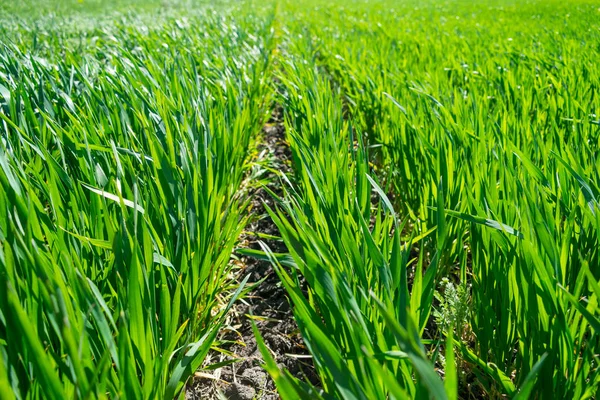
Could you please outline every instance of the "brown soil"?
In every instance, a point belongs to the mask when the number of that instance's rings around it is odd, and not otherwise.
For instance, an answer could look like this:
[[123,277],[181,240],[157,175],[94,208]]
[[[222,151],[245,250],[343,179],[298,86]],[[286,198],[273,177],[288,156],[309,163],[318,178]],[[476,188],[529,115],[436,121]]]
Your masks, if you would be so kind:
[[[224,348],[232,354],[228,356],[216,352],[211,355],[209,363],[223,362],[235,358],[237,362],[214,371],[210,371],[200,374],[190,386],[186,394],[186,399],[195,399],[218,398],[220,392],[226,399],[241,400],[249,400],[253,399],[272,400],[279,398],[274,383],[261,366],[262,358],[257,346],[248,315],[252,312],[256,324],[266,344],[270,349],[280,367],[286,369],[294,376],[317,383],[318,378],[298,330],[285,290],[270,263],[248,257],[240,257],[241,270],[239,276],[244,277],[250,275],[249,283],[264,280],[234,307],[230,329],[225,329],[224,338],[232,343]],[[285,130],[281,117],[281,110],[277,109],[263,131],[263,140],[258,149],[259,153],[266,154],[271,168],[286,173],[290,172],[290,150],[285,140]],[[260,186],[252,195],[252,213],[254,217],[240,241],[243,247],[260,250],[258,243],[260,233],[279,237],[279,230],[267,214],[264,204],[274,209],[274,200],[264,188]],[[263,238],[259,239],[277,253],[286,253],[287,249],[282,241]],[[269,173],[267,188],[277,194],[281,193],[280,179],[273,173]]]

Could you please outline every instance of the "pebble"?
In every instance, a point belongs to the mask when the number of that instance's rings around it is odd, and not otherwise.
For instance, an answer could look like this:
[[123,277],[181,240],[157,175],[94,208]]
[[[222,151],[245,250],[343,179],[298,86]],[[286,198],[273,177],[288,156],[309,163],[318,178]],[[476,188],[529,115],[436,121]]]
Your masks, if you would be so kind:
[[225,396],[230,400],[251,400],[255,397],[256,393],[255,389],[251,387],[244,385],[240,383],[233,383],[228,386],[225,392]]

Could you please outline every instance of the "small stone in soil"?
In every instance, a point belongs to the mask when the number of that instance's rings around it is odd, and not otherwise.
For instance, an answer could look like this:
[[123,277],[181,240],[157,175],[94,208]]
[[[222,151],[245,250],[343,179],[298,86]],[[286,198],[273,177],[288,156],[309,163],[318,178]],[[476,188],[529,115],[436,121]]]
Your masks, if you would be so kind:
[[231,383],[227,388],[224,393],[227,399],[232,400],[252,400],[256,394],[256,392],[254,388],[244,385],[240,383]]
[[261,388],[265,387],[267,379],[267,375],[261,367],[256,367],[247,369],[242,373],[241,380],[243,382],[251,385],[256,388]]

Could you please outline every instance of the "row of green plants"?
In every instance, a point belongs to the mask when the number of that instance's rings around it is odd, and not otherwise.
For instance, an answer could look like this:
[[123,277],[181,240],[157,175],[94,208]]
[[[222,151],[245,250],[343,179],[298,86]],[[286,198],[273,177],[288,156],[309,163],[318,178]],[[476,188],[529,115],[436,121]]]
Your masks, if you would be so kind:
[[28,1],[0,6],[0,393],[11,398],[171,398],[185,395],[185,385],[199,368],[214,369],[223,364],[205,365],[206,353],[219,347],[219,334],[232,304],[243,294],[247,284],[230,259],[248,219],[248,178],[260,131],[276,101],[283,107],[287,139],[292,155],[292,173],[280,176],[283,192],[269,212],[291,257],[263,249],[287,291],[296,320],[321,383],[314,385],[281,371],[256,330],[260,351],[282,398],[366,399],[405,398],[595,398],[600,378],[598,372],[600,200],[598,150],[600,135],[597,6],[585,0],[518,3],[500,0],[477,4],[459,1],[326,3],[309,0],[262,5],[246,2],[209,6],[185,2],[91,2],[44,1],[30,14]]
[[[294,173],[278,208],[271,213],[296,264],[290,273],[279,265],[278,271],[295,307],[295,316],[323,383],[320,391],[277,371],[270,365],[286,398],[318,396],[349,399],[427,397],[593,398],[599,383],[597,348],[600,228],[598,151],[600,127],[598,120],[600,71],[596,66],[599,36],[596,7],[584,2],[566,5],[558,2],[515,4],[496,2],[484,6],[458,2],[393,5],[383,1],[375,4],[332,5],[288,3],[284,11],[286,61],[279,68],[288,137],[293,154]],[[306,279],[307,295],[303,295],[300,275]],[[435,365],[444,381],[432,370]]]
[[245,286],[236,282],[230,257],[247,220],[248,192],[242,187],[248,164],[270,105],[271,10],[241,14],[237,8],[215,9],[204,7],[176,17],[158,12],[96,20],[95,11],[65,18],[56,26],[56,16],[31,20],[2,15],[11,28],[0,42],[0,398],[171,398],[185,395],[185,386],[214,346],[229,309]]

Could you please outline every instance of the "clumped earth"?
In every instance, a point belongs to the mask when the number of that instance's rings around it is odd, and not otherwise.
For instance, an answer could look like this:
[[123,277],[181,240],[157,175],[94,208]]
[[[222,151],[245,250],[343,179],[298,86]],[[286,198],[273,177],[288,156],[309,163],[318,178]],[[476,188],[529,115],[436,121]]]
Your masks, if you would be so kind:
[[[225,349],[232,354],[227,356],[214,352],[208,363],[222,362],[235,358],[241,360],[210,373],[199,373],[187,393],[186,399],[215,398],[222,394],[226,399],[239,400],[248,400],[252,399],[273,400],[279,398],[273,381],[261,366],[262,358],[252,329],[250,312],[266,344],[273,354],[278,364],[296,377],[310,381],[315,384],[319,381],[294,319],[292,310],[288,301],[285,290],[272,266],[269,262],[244,256],[239,259],[242,269],[240,277],[250,275],[249,282],[261,282],[235,306],[229,332],[226,330],[224,340],[229,340],[232,344]],[[244,248],[260,250],[259,240],[265,243],[273,252],[284,253],[288,251],[282,241],[264,237],[280,237],[277,227],[269,217],[264,205],[274,208],[274,200],[264,187],[259,187],[252,196],[252,213],[257,217],[249,224],[241,241]],[[268,154],[272,168],[285,173],[290,172],[289,162],[291,155],[289,148],[285,141],[285,129],[283,124],[281,110],[277,109],[263,130],[263,142],[259,147],[259,153]],[[276,174],[269,172],[267,188],[277,194],[281,194],[281,184]]]

